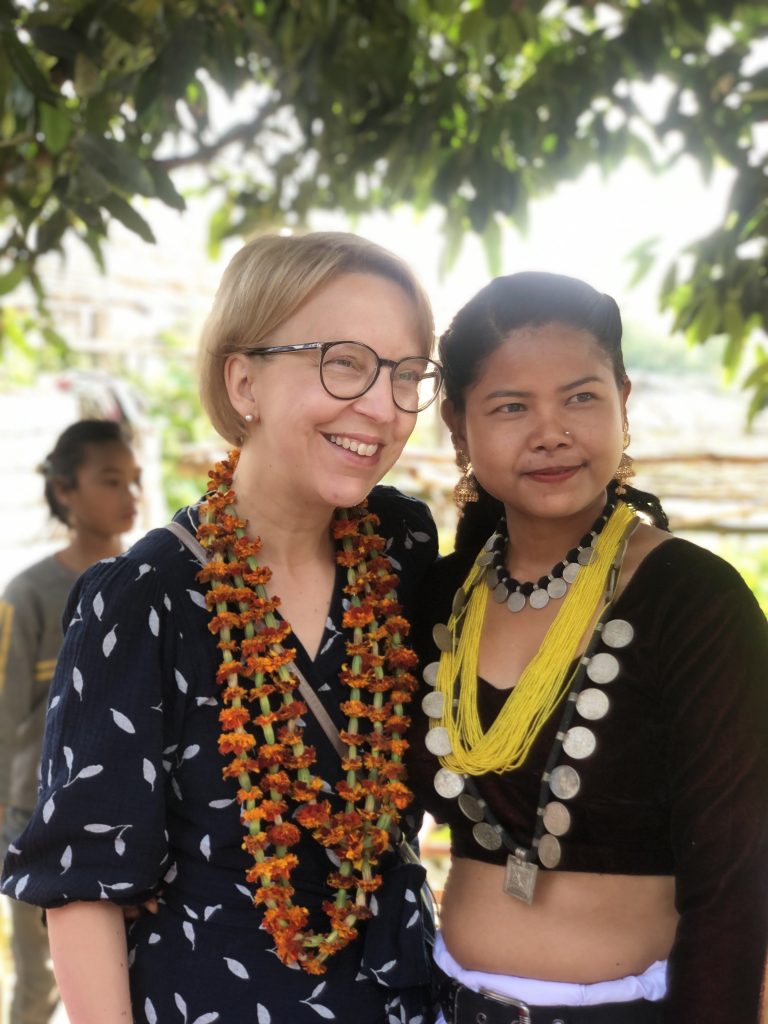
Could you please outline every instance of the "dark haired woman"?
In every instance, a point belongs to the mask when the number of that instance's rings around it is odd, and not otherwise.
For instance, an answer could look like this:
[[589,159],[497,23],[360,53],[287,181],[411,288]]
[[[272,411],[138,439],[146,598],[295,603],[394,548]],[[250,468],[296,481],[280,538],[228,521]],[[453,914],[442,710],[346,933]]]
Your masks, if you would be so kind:
[[621,320],[615,301],[573,278],[529,272],[496,279],[463,307],[440,342],[447,394],[443,409],[464,474],[456,496],[467,503],[454,554],[437,564],[427,581],[418,640],[424,671],[423,713],[417,713],[410,757],[410,782],[424,806],[452,828],[452,866],[445,890],[435,960],[440,1005],[447,1024],[544,1024],[724,1024],[757,1024],[768,925],[768,629],[755,600],[735,570],[712,553],[670,535],[658,501],[629,487],[626,404],[630,389],[620,353]]
[[[85,419],[69,426],[61,435],[40,468],[44,476],[45,497],[52,517],[69,527],[69,543],[62,549],[29,567],[8,583],[0,605],[0,821],[3,825],[2,856],[29,819],[36,801],[39,763],[49,688],[62,639],[62,616],[67,597],[78,576],[96,561],[117,556],[122,549],[122,535],[132,528],[136,515],[140,474],[132,449],[118,423]],[[48,939],[38,909],[15,901],[11,902],[12,943],[16,980],[10,1018],[11,1024],[46,1024],[56,1002],[56,987],[49,963]]]

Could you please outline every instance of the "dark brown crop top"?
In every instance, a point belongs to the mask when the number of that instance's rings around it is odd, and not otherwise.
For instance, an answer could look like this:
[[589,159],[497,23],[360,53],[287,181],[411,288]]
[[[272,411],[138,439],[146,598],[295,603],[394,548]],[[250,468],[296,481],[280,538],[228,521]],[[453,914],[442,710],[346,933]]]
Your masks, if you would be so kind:
[[[578,794],[567,802],[572,826],[560,840],[563,855],[557,870],[618,874],[675,875],[680,926],[670,963],[669,1022],[756,1022],[768,931],[768,625],[752,594],[730,564],[685,540],[669,539],[647,556],[614,606],[609,618],[627,620],[635,630],[632,642],[618,650],[599,645],[595,652],[610,652],[619,660],[619,676],[601,688],[610,699],[609,711],[600,721],[583,721],[575,714],[572,724],[588,726],[597,737],[592,756],[576,760],[561,752],[558,763],[575,766],[582,780]],[[542,774],[563,710],[559,707],[538,737],[524,766],[506,775],[489,774],[475,780],[481,794],[517,844],[529,849],[534,831]],[[416,700],[408,761],[409,781],[420,804],[438,820],[450,824],[453,855],[503,865],[508,850],[489,852],[477,844],[456,800],[441,799],[432,783],[440,763],[423,745],[428,720]],[[423,666],[440,657],[431,636],[432,625],[447,621],[453,594],[468,573],[472,557],[459,553],[440,560],[427,578],[413,637]],[[497,714],[508,693],[481,681],[478,696],[480,716],[486,727]]]

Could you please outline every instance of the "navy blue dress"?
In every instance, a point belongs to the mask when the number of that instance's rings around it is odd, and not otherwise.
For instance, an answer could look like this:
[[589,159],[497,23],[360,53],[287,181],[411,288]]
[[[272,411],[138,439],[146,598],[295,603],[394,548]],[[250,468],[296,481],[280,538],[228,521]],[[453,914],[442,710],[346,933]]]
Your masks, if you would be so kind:
[[[327,973],[319,978],[280,963],[244,876],[253,859],[242,850],[243,831],[236,800],[237,780],[221,778],[226,759],[217,752],[220,701],[214,679],[219,658],[195,558],[169,530],[153,530],[124,556],[97,564],[80,579],[66,614],[69,622],[53,685],[42,762],[42,788],[34,817],[8,853],[2,885],[3,894],[45,907],[104,899],[131,906],[161,892],[159,913],[144,913],[129,929],[129,962],[134,1021],[138,1024],[316,1024],[319,1020],[373,1024],[426,1024],[429,1018],[422,987],[428,970],[419,939],[418,888],[413,874],[392,855],[386,858],[385,884],[374,897],[375,917],[360,927],[361,937],[329,961]],[[369,506],[379,515],[389,557],[401,578],[399,594],[407,616],[419,579],[436,556],[435,528],[426,506],[390,488],[375,488]],[[340,569],[319,652],[313,663],[295,636],[296,661],[340,728],[347,724],[337,705],[347,696],[337,678],[346,655],[341,627],[344,569]],[[333,867],[330,853],[302,832],[298,869],[294,872],[295,900],[312,911],[311,927],[326,928],[321,902],[333,896],[324,881]],[[317,750],[317,773],[332,785],[342,776],[339,758],[312,715],[307,715],[305,737]],[[194,533],[196,507],[178,512],[176,519]]]

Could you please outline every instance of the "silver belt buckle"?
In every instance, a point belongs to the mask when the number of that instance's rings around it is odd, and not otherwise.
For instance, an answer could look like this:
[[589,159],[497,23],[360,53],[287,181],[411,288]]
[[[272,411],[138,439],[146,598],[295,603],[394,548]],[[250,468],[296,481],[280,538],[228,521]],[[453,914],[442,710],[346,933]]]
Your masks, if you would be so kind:
[[531,1024],[531,1013],[529,1004],[523,1002],[510,997],[505,996],[492,990],[484,988],[480,988],[479,993],[495,1002],[516,1008],[518,1011],[518,1020],[519,1024]]

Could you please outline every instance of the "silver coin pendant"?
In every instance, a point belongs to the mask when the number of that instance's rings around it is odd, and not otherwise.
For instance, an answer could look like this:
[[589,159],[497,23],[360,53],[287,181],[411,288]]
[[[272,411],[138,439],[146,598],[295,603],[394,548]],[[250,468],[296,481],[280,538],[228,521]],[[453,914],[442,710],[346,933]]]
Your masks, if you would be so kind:
[[433,719],[439,719],[442,717],[444,705],[444,693],[433,690],[425,695],[422,700],[421,706],[426,715]]
[[456,799],[463,791],[465,783],[462,775],[445,768],[439,769],[434,778],[434,787],[438,794],[445,799]]
[[614,619],[605,623],[601,635],[603,643],[607,646],[616,649],[622,648],[630,644],[634,636],[634,628],[628,621],[621,619]]
[[563,742],[563,748],[567,755],[577,760],[583,759],[588,757],[594,752],[596,745],[596,739],[594,733],[588,728],[581,726],[576,726],[569,729]]
[[549,787],[553,794],[560,799],[571,799],[579,792],[581,781],[578,773],[571,765],[560,765],[553,770],[549,781]]
[[548,591],[542,588],[534,589],[528,598],[529,603],[533,609],[542,609],[549,603],[550,597]]
[[611,682],[618,676],[620,666],[617,658],[612,654],[605,652],[600,652],[592,657],[589,661],[586,671],[588,678],[599,685],[603,685]]
[[439,757],[449,755],[452,750],[452,745],[448,731],[445,727],[437,726],[429,729],[426,734],[425,739],[425,745],[432,754]]
[[444,652],[448,652],[452,651],[453,645],[453,636],[451,631],[445,623],[439,623],[434,626],[432,635],[435,644],[440,651]]
[[582,718],[592,721],[596,721],[602,718],[607,714],[610,705],[610,701],[605,691],[592,687],[584,690],[579,694],[576,703],[576,709]]
[[480,846],[487,850],[492,851],[498,850],[501,846],[502,842],[498,830],[486,822],[481,821],[474,825],[472,830],[474,838]]

